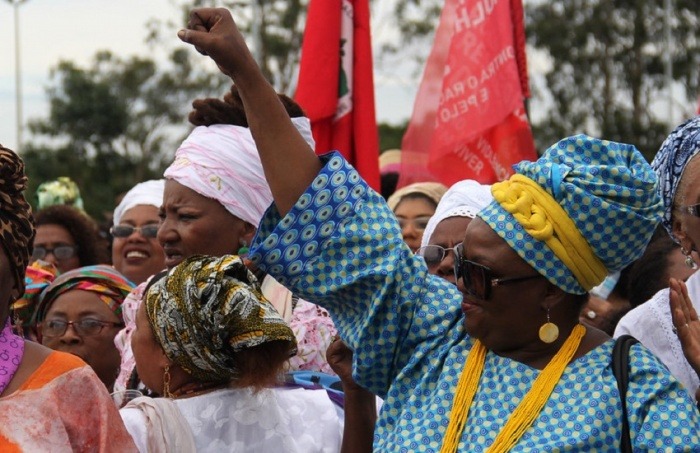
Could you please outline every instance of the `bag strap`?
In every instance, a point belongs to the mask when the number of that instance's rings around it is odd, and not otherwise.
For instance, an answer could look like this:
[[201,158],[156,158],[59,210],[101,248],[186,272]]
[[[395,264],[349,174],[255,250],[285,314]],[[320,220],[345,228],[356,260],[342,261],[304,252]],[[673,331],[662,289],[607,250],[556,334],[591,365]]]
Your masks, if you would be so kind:
[[626,398],[629,376],[629,351],[631,346],[639,342],[637,339],[629,335],[623,335],[616,339],[612,355],[612,368],[617,384],[621,399],[622,415],[622,431],[620,443],[620,452],[632,453],[630,433],[626,404]]

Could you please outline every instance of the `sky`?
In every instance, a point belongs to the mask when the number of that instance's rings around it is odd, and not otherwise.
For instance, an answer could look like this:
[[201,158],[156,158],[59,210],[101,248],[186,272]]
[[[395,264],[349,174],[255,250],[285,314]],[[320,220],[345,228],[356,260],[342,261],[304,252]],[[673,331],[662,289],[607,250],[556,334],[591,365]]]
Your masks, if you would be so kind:
[[[29,136],[26,126],[27,120],[47,117],[48,105],[45,90],[49,83],[50,69],[56,66],[61,59],[71,61],[85,68],[98,50],[109,50],[118,56],[129,56],[148,51],[144,41],[146,34],[146,24],[155,18],[179,20],[179,11],[167,0],[24,0],[19,6],[19,39],[23,116],[25,128],[23,133],[25,142]],[[0,144],[16,150],[15,27],[13,0],[0,0]],[[386,73],[375,75],[375,88],[377,121],[396,124],[409,119],[419,82],[419,76],[412,78],[397,74]],[[175,34],[177,30],[173,30],[173,41],[177,40]],[[386,12],[372,10],[382,15]],[[383,30],[378,30],[376,34],[381,35]]]

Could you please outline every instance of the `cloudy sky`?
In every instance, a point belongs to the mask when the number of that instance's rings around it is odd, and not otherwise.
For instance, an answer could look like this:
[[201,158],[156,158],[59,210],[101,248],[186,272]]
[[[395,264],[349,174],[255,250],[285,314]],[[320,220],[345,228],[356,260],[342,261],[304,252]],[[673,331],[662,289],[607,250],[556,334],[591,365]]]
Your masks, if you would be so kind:
[[[147,52],[144,40],[146,33],[145,23],[154,18],[178,19],[178,10],[167,0],[24,0],[19,7],[20,55],[21,59],[23,112],[24,123],[29,119],[46,116],[48,112],[45,89],[49,81],[49,71],[62,59],[72,61],[82,66],[87,65],[96,51],[107,49],[118,55],[126,56]],[[16,148],[15,56],[14,11],[13,0],[0,0],[0,143],[11,148]],[[397,73],[392,74],[385,72],[376,76],[377,117],[379,121],[397,123],[409,118],[419,81]],[[28,132],[25,127],[24,137],[26,141]],[[376,14],[386,14],[380,9]],[[173,30],[173,40],[177,39]]]

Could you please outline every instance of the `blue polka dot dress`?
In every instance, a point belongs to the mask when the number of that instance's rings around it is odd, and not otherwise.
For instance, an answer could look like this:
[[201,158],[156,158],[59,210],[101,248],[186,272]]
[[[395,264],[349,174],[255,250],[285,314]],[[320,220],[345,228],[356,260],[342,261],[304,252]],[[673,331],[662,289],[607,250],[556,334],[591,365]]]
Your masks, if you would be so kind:
[[[367,186],[356,171],[336,152],[323,157],[324,168],[288,214],[281,219],[273,205],[264,216],[250,255],[255,263],[305,299],[328,308],[342,337],[355,351],[354,376],[359,383],[385,399],[375,433],[375,452],[439,452],[448,423],[454,392],[473,340],[462,330],[461,295],[454,285],[428,274],[423,260],[414,256],[403,243],[395,218],[382,198]],[[610,365],[613,342],[609,341],[570,363],[539,416],[511,452],[542,451],[568,452],[587,451],[618,452],[622,417],[619,392]],[[697,408],[666,368],[640,344],[632,347],[627,405],[634,451],[700,451],[700,422]],[[479,452],[487,450],[540,371],[490,352],[460,442],[460,451]]]

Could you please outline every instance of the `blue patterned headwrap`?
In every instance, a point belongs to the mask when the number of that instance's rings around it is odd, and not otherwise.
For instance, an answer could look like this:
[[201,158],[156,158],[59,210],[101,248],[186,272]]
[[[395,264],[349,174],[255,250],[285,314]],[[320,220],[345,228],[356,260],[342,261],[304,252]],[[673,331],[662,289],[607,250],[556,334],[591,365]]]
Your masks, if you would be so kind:
[[[600,140],[583,135],[577,135],[562,140],[547,149],[542,157],[535,162],[521,162],[513,167],[515,172],[534,181],[561,206],[607,271],[612,272],[623,268],[641,255],[662,215],[663,206],[657,191],[657,177],[640,152],[632,145]],[[551,282],[568,293],[584,294],[587,290],[573,273],[545,242],[534,238],[497,200],[477,214],[528,263]]]
[[672,232],[672,224],[671,220],[674,200],[677,188],[688,163],[700,150],[700,115],[683,123],[673,130],[663,143],[651,164],[659,179],[659,190],[665,207],[662,223],[672,238],[677,241]]

